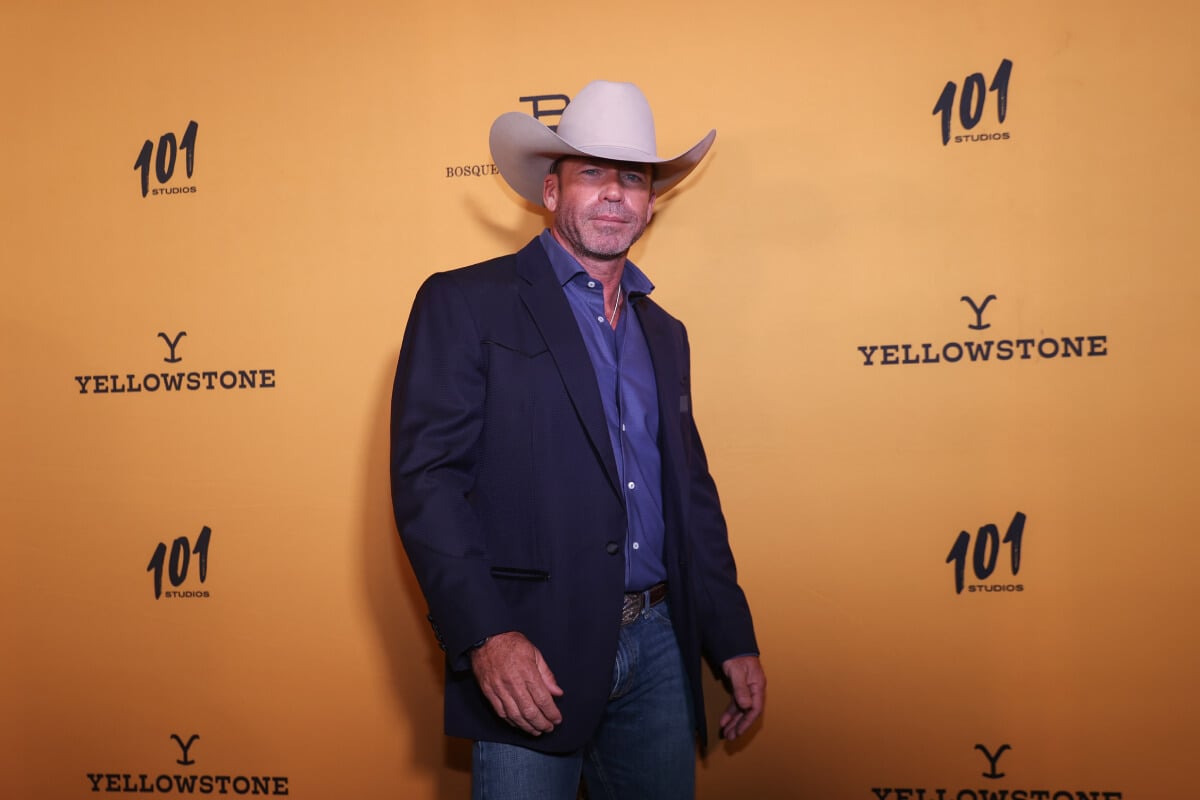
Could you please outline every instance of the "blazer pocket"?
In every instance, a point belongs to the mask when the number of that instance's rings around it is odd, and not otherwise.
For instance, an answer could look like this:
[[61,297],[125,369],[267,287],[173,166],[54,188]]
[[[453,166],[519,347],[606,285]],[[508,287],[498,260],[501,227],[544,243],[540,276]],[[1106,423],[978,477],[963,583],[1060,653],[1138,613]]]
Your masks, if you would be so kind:
[[502,350],[531,359],[548,352],[548,348],[543,341],[530,341],[522,343],[508,343],[494,339],[484,339],[483,343],[490,346],[502,349]]
[[550,579],[550,574],[547,570],[515,567],[504,567],[496,566],[490,568],[491,576],[498,578],[502,578],[532,581],[546,581]]

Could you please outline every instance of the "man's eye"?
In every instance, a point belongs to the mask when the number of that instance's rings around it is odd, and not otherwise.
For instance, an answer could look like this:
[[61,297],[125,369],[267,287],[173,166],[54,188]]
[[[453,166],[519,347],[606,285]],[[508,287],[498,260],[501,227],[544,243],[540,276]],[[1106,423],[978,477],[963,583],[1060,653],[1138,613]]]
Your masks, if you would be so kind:
[[640,183],[644,182],[644,176],[639,173],[626,173],[625,178],[626,182],[636,183]]

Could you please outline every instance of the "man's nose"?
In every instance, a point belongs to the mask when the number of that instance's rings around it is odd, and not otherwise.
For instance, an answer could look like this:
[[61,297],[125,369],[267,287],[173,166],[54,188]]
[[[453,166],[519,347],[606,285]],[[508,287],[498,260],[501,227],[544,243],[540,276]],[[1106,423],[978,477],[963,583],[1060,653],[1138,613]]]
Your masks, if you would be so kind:
[[620,174],[616,173],[606,180],[602,189],[602,197],[607,200],[612,201],[620,201],[624,195],[624,187],[621,182]]

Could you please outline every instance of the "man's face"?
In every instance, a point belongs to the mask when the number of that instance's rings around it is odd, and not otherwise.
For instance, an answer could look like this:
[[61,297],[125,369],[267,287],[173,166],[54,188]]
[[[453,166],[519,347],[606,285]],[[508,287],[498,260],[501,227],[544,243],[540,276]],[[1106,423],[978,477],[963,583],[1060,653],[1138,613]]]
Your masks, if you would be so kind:
[[652,170],[651,165],[608,161],[601,159],[568,157],[560,160],[557,170],[546,177],[543,190],[543,202],[553,215],[553,229],[558,239],[581,260],[586,259],[605,261],[623,257],[645,229],[652,216],[655,197],[652,187]]

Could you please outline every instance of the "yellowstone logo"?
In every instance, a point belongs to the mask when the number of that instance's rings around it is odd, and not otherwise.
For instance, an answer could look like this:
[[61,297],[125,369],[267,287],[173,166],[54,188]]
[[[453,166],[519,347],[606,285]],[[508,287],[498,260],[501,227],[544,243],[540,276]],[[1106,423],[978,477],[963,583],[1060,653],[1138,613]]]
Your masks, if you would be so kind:
[[[226,772],[219,774],[189,774],[141,772],[94,772],[85,774],[92,793],[160,794],[167,795],[224,795],[289,796],[289,780],[288,776],[233,774]],[[192,734],[186,738],[173,732],[170,737],[182,752],[182,756],[174,762],[181,766],[194,766],[197,762],[189,755],[195,743],[201,740],[200,734]]]
[[877,800],[1123,800],[1123,792],[1110,790],[1050,788],[1006,788],[997,786],[995,782],[1006,777],[1006,773],[999,771],[998,764],[1001,758],[1014,749],[1010,744],[1005,743],[998,746],[993,752],[991,748],[982,744],[975,744],[974,749],[981,752],[989,767],[980,776],[985,780],[980,786],[955,789],[919,787],[872,787],[867,797]]
[[187,336],[186,331],[179,331],[172,340],[164,331],[157,334],[159,338],[163,339],[169,349],[169,354],[163,360],[167,363],[177,363],[183,360],[176,355],[176,349],[179,342],[182,337]]
[[[151,139],[145,139],[132,168],[139,173],[141,197],[195,194],[196,189],[195,185],[179,186],[166,186],[172,179],[175,173],[179,151],[183,150],[186,178],[190,180],[194,171],[198,123],[193,120],[188,123],[181,140],[177,140],[176,135],[172,132],[163,133],[159,138],[156,146]],[[151,163],[158,186],[151,189],[150,184]]]
[[987,141],[1008,141],[1011,133],[1003,131],[972,132],[983,119],[989,93],[994,92],[997,126],[1004,126],[1008,111],[1009,88],[1013,64],[1011,60],[1006,58],[1001,61],[989,85],[981,71],[965,77],[960,96],[958,85],[953,81],[947,81],[933,107],[932,114],[940,117],[940,133],[943,146],[950,144],[953,117],[957,98],[957,119],[964,133],[952,136],[956,144]]
[[[1103,357],[1108,355],[1108,339],[1106,335],[1089,335],[994,338],[942,342],[900,343],[888,343],[861,345],[856,348],[861,356],[863,366],[887,366],[953,364],[964,362],[998,362]],[[990,330],[993,324],[984,321],[984,314],[999,300],[995,294],[987,294],[980,302],[971,296],[963,295],[959,301],[969,306],[972,316],[966,327],[971,331],[978,332]]]
[[968,325],[969,329],[981,331],[990,328],[990,323],[983,323],[983,314],[987,307],[997,297],[993,294],[989,294],[981,304],[977,304],[970,296],[962,296],[961,301],[969,304],[976,315],[976,323]]
[[[140,372],[106,373],[74,376],[81,395],[123,395],[226,390],[267,389],[276,387],[276,369],[260,368],[246,369],[166,370]],[[168,348],[162,362],[173,365],[181,363],[183,359],[179,352],[182,339],[188,335],[183,330],[170,334],[161,331],[156,334]]]
[[997,763],[1002,755],[1012,747],[1007,744],[1000,745],[995,754],[991,753],[988,748],[981,744],[976,744],[975,749],[979,750],[987,759],[989,763],[989,770],[983,773],[983,777],[991,779],[999,779],[1005,777],[1005,774],[997,771]]
[[187,766],[195,764],[195,761],[189,759],[188,753],[193,743],[200,738],[198,734],[191,735],[186,743],[181,738],[178,734],[172,734],[171,738],[178,744],[182,751],[182,757],[175,762],[180,765]]

